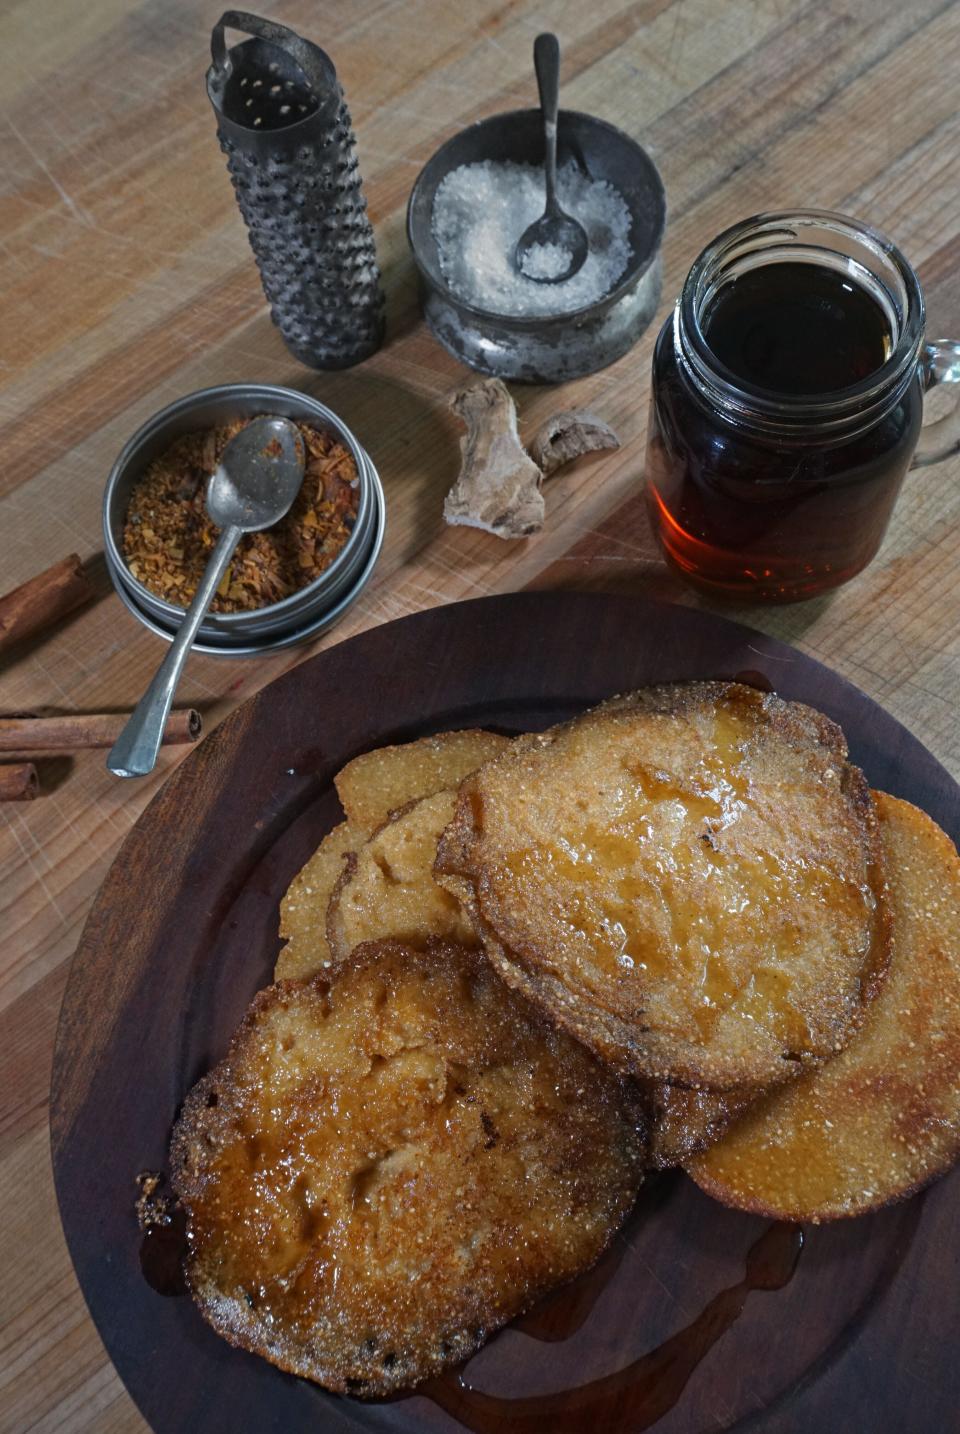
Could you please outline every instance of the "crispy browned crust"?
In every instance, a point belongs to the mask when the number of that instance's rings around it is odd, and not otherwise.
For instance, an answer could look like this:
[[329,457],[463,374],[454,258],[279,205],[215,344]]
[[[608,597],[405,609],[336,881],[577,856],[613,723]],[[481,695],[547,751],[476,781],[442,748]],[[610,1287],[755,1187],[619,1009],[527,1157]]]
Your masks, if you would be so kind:
[[[461,783],[455,817],[440,841],[434,872],[469,912],[498,973],[606,1060],[627,1074],[701,1089],[761,1091],[824,1059],[849,1040],[887,968],[889,941],[873,807],[864,775],[848,761],[840,728],[813,709],[731,683],[689,683],[648,689],[616,699],[570,723],[516,740],[512,748]],[[745,940],[708,911],[723,940],[716,1021],[704,1022],[692,1004],[696,973],[683,993],[679,949],[659,944],[653,919],[678,931],[681,944],[716,889],[704,886],[707,869],[731,864],[746,894]],[[612,790],[621,804],[624,787],[635,827],[680,799],[690,821],[675,855],[696,872],[688,891],[663,873],[664,830],[644,848],[630,829],[609,860],[619,870],[616,902],[602,892],[596,906],[588,880],[601,871]],[[596,916],[611,909],[639,923],[634,949],[652,950],[663,975],[644,974],[645,962],[616,970],[607,938],[612,923]],[[700,829],[691,814],[710,810],[709,783],[716,778],[738,794]],[[776,849],[799,875],[771,888],[764,852]],[[742,861],[735,846],[748,819],[751,845]],[[585,856],[574,874],[562,852],[572,847]],[[754,997],[754,980],[768,980],[749,1014],[741,1007]],[[790,964],[794,928],[802,960]],[[641,893],[627,902],[618,892],[631,887]],[[689,773],[708,771],[699,788]],[[696,834],[718,857],[705,856]],[[830,899],[810,899],[823,887]]]
[[647,1112],[649,1127],[649,1166],[655,1169],[664,1169],[682,1165],[720,1139],[733,1122],[761,1097],[752,1092],[692,1090],[667,1083],[650,1081],[640,1083]]
[[645,1155],[643,1112],[637,1093],[500,983],[480,952],[438,943],[425,952],[385,941],[359,948],[327,977],[279,983],[257,995],[224,1060],[187,1096],[171,1142],[172,1181],[188,1215],[187,1283],[204,1317],[230,1342],[338,1392],[373,1398],[409,1386],[470,1355],[492,1331],[595,1261],[628,1211],[642,1177]]
[[724,1203],[768,1217],[815,1222],[857,1215],[905,1199],[949,1169],[960,1155],[960,859],[951,841],[924,812],[901,800],[877,792],[892,915],[892,955],[888,977],[852,1042],[838,1056],[791,1086],[764,1099],[711,1148],[688,1164],[689,1173],[705,1191]]

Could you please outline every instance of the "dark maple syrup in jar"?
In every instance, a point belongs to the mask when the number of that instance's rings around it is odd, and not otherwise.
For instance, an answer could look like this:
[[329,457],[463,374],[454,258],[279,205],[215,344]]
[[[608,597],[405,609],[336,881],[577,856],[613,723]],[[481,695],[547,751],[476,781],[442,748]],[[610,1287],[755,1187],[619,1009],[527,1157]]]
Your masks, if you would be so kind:
[[900,337],[896,310],[882,301],[883,287],[859,281],[853,264],[772,258],[705,286],[707,296],[684,296],[659,335],[655,350],[646,478],[652,522],[668,560],[696,585],[735,597],[784,602],[812,596],[842,583],[861,571],[877,553],[918,439],[922,414],[922,387],[915,355],[892,365]]
[[719,363],[731,371],[737,381],[778,393],[799,396],[827,393],[853,386],[879,369],[893,351],[890,324],[876,300],[843,273],[818,264],[781,261],[750,270],[721,289],[701,319],[707,344]]

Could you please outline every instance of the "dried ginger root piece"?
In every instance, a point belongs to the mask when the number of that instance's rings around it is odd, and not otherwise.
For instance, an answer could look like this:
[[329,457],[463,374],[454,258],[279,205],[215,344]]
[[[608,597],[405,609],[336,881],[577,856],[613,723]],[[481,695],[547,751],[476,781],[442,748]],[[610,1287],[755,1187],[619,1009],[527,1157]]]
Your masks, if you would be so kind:
[[605,421],[586,409],[574,409],[557,412],[543,423],[528,446],[530,454],[546,479],[560,468],[590,451],[615,450],[621,446],[619,437]]
[[522,538],[538,532],[544,524],[545,506],[540,488],[542,473],[519,442],[515,405],[504,384],[499,379],[489,379],[454,392],[449,405],[468,429],[461,441],[461,470],[444,503],[444,519],[449,524],[476,527],[503,538]]

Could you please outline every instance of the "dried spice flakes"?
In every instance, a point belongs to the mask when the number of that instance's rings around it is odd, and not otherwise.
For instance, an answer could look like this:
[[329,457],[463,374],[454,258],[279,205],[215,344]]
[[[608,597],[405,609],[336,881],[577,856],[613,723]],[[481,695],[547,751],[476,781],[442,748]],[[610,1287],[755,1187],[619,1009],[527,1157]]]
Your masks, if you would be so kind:
[[[359,493],[358,469],[348,448],[328,430],[297,424],[306,448],[305,474],[301,489],[288,515],[271,529],[244,535],[211,605],[212,612],[227,613],[255,610],[280,601],[312,583],[340,554],[356,522]],[[229,425],[183,436],[156,458],[132,491],[123,531],[123,556],[132,575],[158,597],[185,609],[194,595],[219,533],[204,507],[206,484],[227,444],[250,420],[239,420]]]

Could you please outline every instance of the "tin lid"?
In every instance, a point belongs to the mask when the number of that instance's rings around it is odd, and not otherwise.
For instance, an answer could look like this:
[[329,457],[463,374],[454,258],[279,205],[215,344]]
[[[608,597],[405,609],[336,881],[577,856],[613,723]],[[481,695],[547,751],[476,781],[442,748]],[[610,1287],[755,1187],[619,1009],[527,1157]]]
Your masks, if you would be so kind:
[[[351,585],[331,602],[328,598],[320,597],[313,608],[302,611],[286,626],[256,635],[239,632],[224,638],[205,637],[195,642],[192,649],[207,654],[234,657],[255,656],[281,650],[314,639],[336,624],[356,601],[370,580],[381,550],[385,529],[385,503],[382,485],[376,470],[368,460],[368,472],[374,517],[369,543],[364,552],[361,564]],[[143,625],[168,642],[173,640],[177,627],[168,627],[140,605],[115,570],[115,565],[108,551],[106,555],[108,569],[116,591],[127,608]]]

